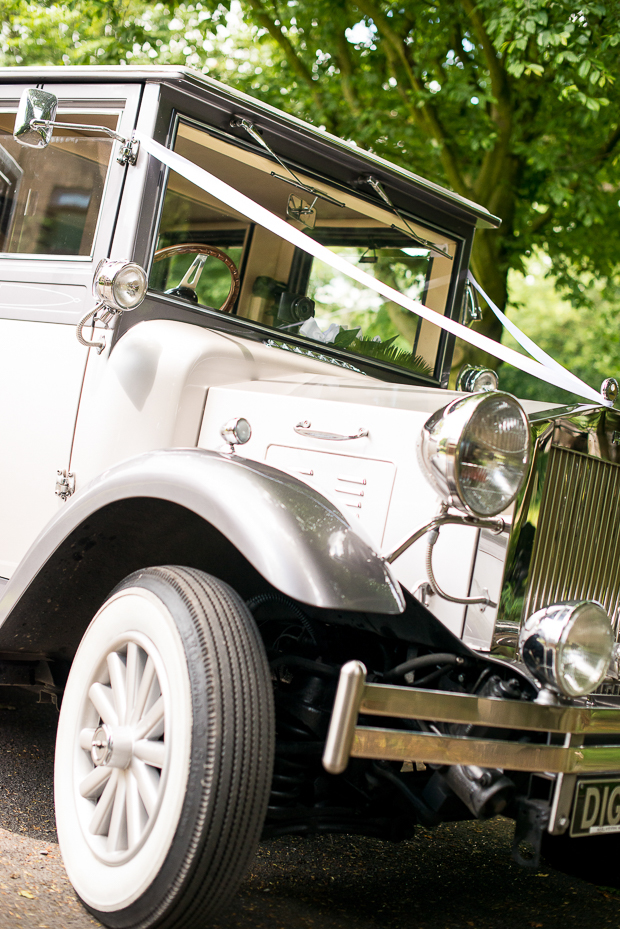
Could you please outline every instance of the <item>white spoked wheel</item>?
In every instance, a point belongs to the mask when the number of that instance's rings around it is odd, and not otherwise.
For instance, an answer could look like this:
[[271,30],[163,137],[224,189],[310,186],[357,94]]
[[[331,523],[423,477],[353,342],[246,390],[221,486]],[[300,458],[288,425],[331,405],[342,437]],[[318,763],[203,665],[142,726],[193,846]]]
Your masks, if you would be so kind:
[[270,676],[262,644],[246,605],[229,587],[199,571],[165,566],[135,573],[120,585],[95,616],[77,651],[63,698],[57,737],[55,781],[56,814],[59,840],[68,875],[84,904],[105,924],[118,929],[174,926],[179,929],[201,924],[230,901],[252,859],[263,822],[270,786],[273,751],[273,718]]
[[[78,814],[82,831],[94,854],[103,862],[116,865],[129,860],[138,852],[156,821],[168,775],[168,749],[174,738],[171,732],[166,742],[166,707],[171,713],[169,687],[162,658],[153,642],[145,636],[134,631],[111,643],[110,650],[96,669],[87,692],[82,699],[82,720],[84,724],[79,737],[81,751],[74,758],[74,782],[84,803],[78,800]],[[144,606],[141,600],[136,604],[129,593],[115,609],[136,611]],[[189,720],[179,720],[185,729]]]

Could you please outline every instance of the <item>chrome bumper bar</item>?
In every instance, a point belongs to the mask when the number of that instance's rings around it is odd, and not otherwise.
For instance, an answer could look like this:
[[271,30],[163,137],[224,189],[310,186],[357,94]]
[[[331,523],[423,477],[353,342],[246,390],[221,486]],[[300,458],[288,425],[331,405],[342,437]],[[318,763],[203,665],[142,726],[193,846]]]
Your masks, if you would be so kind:
[[[342,667],[322,763],[329,773],[338,774],[345,770],[350,757],[399,761],[412,761],[446,765],[463,764],[523,771],[576,774],[620,772],[620,745],[583,746],[584,735],[620,735],[620,709],[605,707],[554,706],[397,686],[366,683],[366,669],[360,661],[350,661]],[[520,742],[430,734],[356,725],[359,713],[366,715],[401,718],[493,728],[564,734],[563,745]]]

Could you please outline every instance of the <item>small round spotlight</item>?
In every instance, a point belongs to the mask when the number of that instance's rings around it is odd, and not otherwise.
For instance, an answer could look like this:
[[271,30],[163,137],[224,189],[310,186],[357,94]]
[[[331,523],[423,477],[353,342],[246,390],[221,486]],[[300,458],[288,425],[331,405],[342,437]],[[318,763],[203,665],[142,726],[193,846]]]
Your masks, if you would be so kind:
[[242,417],[237,417],[227,422],[221,429],[221,435],[231,448],[231,451],[234,450],[234,446],[246,444],[250,440],[252,433],[251,427],[248,421]]
[[482,366],[478,366],[466,365],[460,372],[457,379],[456,390],[468,393],[474,393],[498,389],[499,379],[497,372],[492,369]]
[[595,690],[605,678],[612,658],[613,638],[610,620],[604,608],[595,601],[558,603],[544,608],[531,615],[522,626],[519,638],[519,651],[523,661],[532,673],[546,686],[569,697],[585,696]]
[[146,273],[140,265],[127,260],[118,260],[104,259],[98,266],[94,275],[93,288],[93,294],[98,301],[119,312],[136,309],[143,301],[147,290],[147,278]]

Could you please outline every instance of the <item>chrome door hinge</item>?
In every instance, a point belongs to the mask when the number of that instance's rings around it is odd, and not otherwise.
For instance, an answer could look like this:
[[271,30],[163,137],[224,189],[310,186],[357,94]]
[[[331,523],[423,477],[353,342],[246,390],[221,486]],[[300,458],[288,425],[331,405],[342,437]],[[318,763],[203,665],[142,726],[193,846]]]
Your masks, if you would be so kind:
[[118,163],[123,166],[136,164],[140,145],[139,141],[132,138],[128,139],[121,139],[121,145],[117,159]]
[[55,489],[55,494],[60,497],[63,501],[67,500],[75,491],[75,474],[64,469],[60,470],[57,470],[57,475]]

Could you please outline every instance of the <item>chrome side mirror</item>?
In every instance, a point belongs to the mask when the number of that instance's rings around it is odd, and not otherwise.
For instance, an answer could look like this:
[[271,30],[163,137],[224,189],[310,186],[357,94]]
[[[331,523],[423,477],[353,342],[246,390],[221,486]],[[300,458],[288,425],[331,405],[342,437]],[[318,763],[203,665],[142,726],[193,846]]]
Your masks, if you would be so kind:
[[58,100],[54,94],[38,89],[29,88],[23,92],[16,116],[13,136],[16,141],[24,145],[36,148],[45,148],[49,145],[55,127],[80,131],[101,133],[120,142],[121,146],[116,162],[124,166],[128,164],[136,165],[140,143],[132,137],[126,138],[105,126],[63,122],[55,122]]
[[30,88],[23,92],[15,119],[14,139],[24,145],[36,148],[44,148],[48,146],[51,140],[58,103],[56,95],[46,91]]

